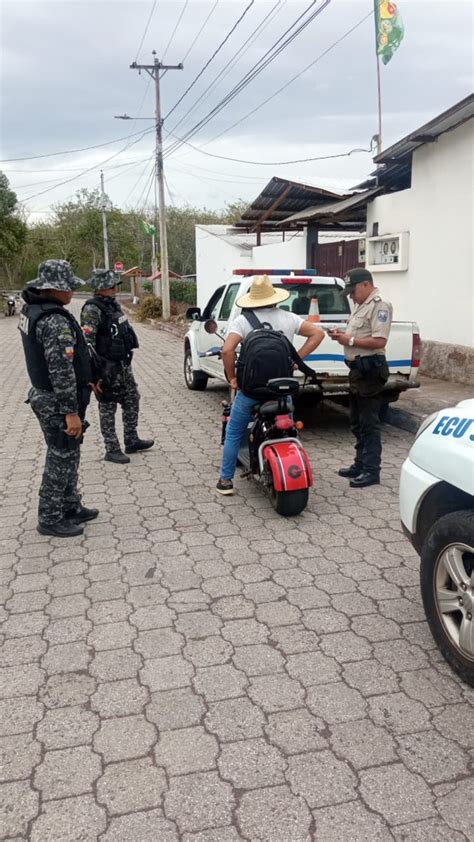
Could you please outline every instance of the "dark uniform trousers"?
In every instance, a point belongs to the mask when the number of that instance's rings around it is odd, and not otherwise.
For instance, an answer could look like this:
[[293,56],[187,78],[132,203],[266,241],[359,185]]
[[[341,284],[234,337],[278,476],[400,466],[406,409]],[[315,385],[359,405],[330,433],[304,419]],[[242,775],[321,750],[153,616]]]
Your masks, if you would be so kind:
[[350,397],[350,428],[356,439],[355,447],[356,455],[354,462],[362,471],[374,474],[379,474],[381,466],[381,454],[382,450],[380,412],[383,402],[382,389],[389,376],[388,364],[384,363],[366,372],[362,372],[352,363],[349,375]]
[[116,433],[115,420],[117,405],[121,404],[125,447],[135,444],[138,438],[137,430],[139,411],[139,401],[140,397],[130,364],[122,368],[111,385],[110,394],[115,400],[108,399],[99,402],[99,408],[100,426],[107,452],[120,451],[120,444]]
[[[38,420],[47,445],[45,465],[39,495],[38,517],[41,523],[50,525],[56,523],[64,518],[65,511],[76,508],[81,503],[81,496],[78,491],[78,475],[80,456],[80,445],[78,440],[61,435],[65,425],[64,415],[59,413],[57,402],[53,393],[49,393],[32,387],[28,395],[31,407]],[[63,440],[66,447],[61,446]]]

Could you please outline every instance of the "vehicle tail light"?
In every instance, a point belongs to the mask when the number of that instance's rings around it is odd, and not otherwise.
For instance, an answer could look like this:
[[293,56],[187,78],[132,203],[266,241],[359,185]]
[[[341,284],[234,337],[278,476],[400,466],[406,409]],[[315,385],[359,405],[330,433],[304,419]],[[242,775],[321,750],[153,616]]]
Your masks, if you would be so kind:
[[290,415],[278,415],[275,420],[275,424],[276,428],[282,430],[286,430],[291,429],[294,425],[293,420]]
[[422,351],[422,343],[420,335],[417,333],[413,333],[412,344],[412,357],[411,364],[412,368],[416,368],[420,366]]
[[304,429],[304,423],[301,421],[297,421],[295,425],[296,429],[300,431]]

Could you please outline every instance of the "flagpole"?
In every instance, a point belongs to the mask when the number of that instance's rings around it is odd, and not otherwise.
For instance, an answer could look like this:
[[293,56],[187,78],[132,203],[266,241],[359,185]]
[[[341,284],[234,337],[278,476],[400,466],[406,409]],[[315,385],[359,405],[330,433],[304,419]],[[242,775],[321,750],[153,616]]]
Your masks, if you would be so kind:
[[377,154],[380,154],[382,150],[382,110],[381,87],[380,57],[376,50],[377,74],[377,86],[378,108],[378,135],[377,150]]
[[378,132],[377,155],[381,153],[382,149],[382,109],[381,86],[381,81],[380,58],[378,50],[378,33],[379,27],[378,23],[379,19],[379,12],[380,0],[374,0],[374,11],[375,33],[375,50],[377,70],[377,90],[378,112]]

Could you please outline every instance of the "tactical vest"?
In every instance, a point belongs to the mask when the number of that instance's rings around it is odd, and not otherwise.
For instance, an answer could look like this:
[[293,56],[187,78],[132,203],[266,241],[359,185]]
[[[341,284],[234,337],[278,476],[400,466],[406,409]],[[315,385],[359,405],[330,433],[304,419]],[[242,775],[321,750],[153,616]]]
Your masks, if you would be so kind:
[[22,309],[18,326],[21,333],[27,368],[32,385],[38,389],[54,392],[50,378],[43,347],[36,337],[36,330],[38,323],[41,319],[54,313],[59,313],[69,324],[75,336],[76,342],[74,349],[73,367],[76,379],[78,395],[82,401],[85,391],[90,392],[89,384],[92,379],[90,355],[80,327],[74,317],[58,302],[50,298],[37,303],[26,303]]
[[101,319],[97,333],[96,350],[98,355],[112,362],[121,362],[128,364],[132,361],[133,350],[139,346],[137,335],[115,299],[110,297],[96,295],[87,301],[85,306],[91,304],[101,310]]

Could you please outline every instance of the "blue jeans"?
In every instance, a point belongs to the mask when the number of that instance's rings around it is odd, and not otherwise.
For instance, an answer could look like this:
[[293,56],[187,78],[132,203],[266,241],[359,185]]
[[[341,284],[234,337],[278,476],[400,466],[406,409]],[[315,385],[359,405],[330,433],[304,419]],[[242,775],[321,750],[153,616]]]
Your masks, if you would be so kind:
[[237,463],[239,449],[246,432],[248,424],[252,416],[253,407],[259,402],[254,399],[245,396],[242,392],[238,391],[232,404],[231,412],[226,431],[221,469],[221,478],[228,480],[233,479]]

